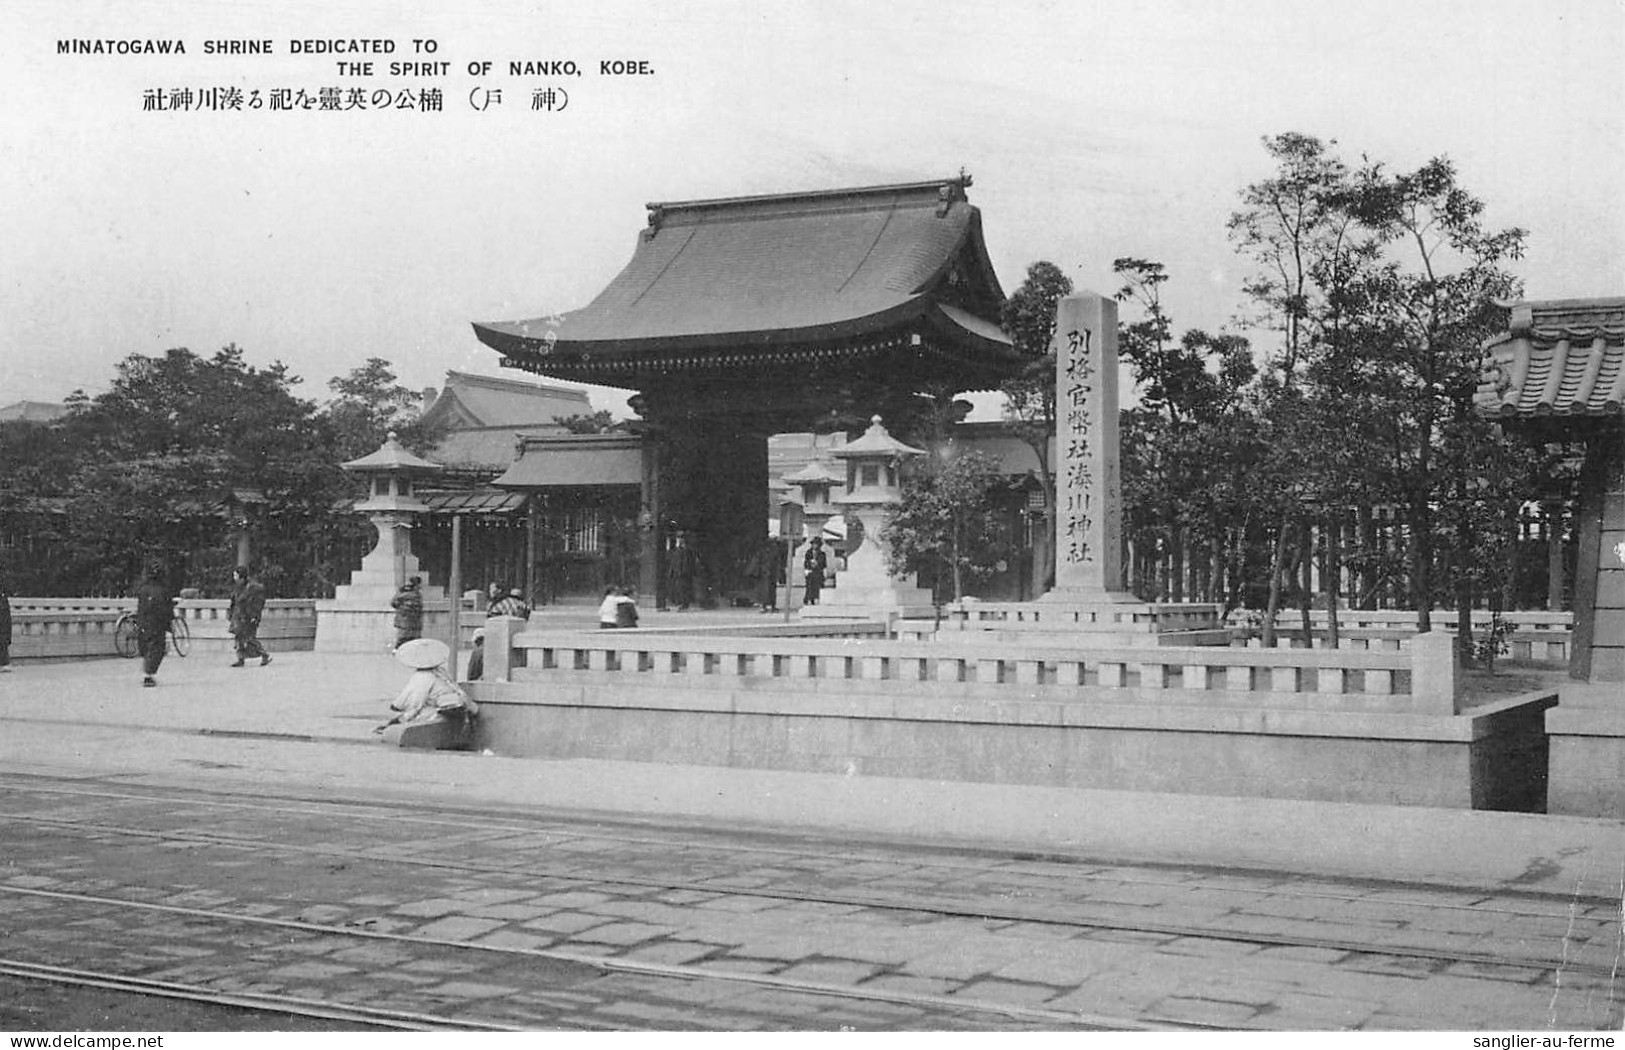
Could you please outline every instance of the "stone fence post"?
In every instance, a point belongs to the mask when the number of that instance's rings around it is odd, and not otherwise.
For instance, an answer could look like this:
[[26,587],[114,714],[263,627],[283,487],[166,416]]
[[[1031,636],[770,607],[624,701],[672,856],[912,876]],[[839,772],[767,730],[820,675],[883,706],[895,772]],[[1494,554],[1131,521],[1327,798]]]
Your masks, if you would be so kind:
[[515,655],[512,637],[525,627],[526,621],[517,617],[497,616],[488,618],[484,621],[485,639],[485,658],[483,680],[507,682],[511,680],[511,671],[515,664]]
[[1459,714],[1460,680],[1458,673],[1458,655],[1453,634],[1435,630],[1417,635],[1411,644],[1412,672],[1411,694],[1418,713],[1445,714]]

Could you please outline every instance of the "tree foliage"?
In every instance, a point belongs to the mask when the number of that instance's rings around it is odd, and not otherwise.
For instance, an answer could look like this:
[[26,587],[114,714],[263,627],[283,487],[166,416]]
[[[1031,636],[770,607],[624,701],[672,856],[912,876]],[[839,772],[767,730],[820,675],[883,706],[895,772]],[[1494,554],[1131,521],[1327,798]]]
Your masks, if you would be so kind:
[[1008,515],[1001,512],[1001,497],[1010,486],[996,458],[972,450],[941,461],[931,461],[905,473],[900,504],[889,513],[881,532],[890,549],[888,569],[893,575],[926,572],[937,581],[937,598],[956,600],[964,596],[967,582],[988,579],[1014,555],[1013,538],[1007,532]]
[[[1056,356],[1053,341],[1057,303],[1073,291],[1073,283],[1055,263],[1039,260],[1029,266],[1024,281],[1007,300],[1001,312],[1001,323],[1017,351],[1028,359],[1020,372],[1000,387],[1004,400],[1003,416],[1008,426],[1035,454],[1047,518],[1054,521],[1055,485],[1052,445],[1056,429]],[[1054,550],[1049,549],[1048,564],[1039,568],[1041,577],[1054,580]]]
[[328,386],[336,396],[325,407],[323,415],[332,433],[340,463],[362,457],[377,449],[392,431],[405,447],[417,454],[424,453],[444,436],[445,425],[430,427],[419,413],[419,394],[398,383],[396,374],[388,361],[371,356],[363,365],[329,381]]
[[0,468],[4,468],[9,572],[14,589],[32,594],[125,594],[150,559],[169,565],[173,584],[222,594],[235,556],[234,536],[246,532],[272,594],[325,594],[341,571],[332,561],[339,540],[363,527],[345,507],[353,482],[337,464],[376,448],[389,426],[411,433],[415,421],[387,363],[376,359],[331,384],[340,397],[324,410],[296,393],[301,381],[279,363],[255,367],[235,344],[206,357],[180,347],[157,355],[132,355],[119,362],[107,391],[93,398],[79,391],[68,399],[69,414],[57,423],[0,426]]

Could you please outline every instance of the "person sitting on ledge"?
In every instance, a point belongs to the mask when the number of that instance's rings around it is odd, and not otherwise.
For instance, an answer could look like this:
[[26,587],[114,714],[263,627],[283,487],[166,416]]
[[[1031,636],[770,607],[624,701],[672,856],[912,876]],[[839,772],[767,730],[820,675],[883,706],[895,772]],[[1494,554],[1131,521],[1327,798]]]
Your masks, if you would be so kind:
[[450,653],[449,646],[437,639],[420,638],[406,642],[395,650],[396,659],[414,670],[403,689],[390,706],[397,714],[373,730],[380,735],[395,724],[407,727],[445,723],[450,725],[452,740],[465,743],[472,735],[473,722],[478,713],[478,705],[451,678],[446,668]]

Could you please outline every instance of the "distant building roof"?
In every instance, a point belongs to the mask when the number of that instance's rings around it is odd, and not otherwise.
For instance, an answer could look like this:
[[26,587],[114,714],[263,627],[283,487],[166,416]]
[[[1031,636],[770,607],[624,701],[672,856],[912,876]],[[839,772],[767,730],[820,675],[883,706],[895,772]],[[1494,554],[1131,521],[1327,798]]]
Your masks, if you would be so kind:
[[0,407],[0,422],[26,421],[31,422],[48,422],[66,415],[67,409],[64,404],[24,400]]
[[1619,416],[1625,413],[1625,297],[1518,302],[1510,305],[1509,330],[1485,344],[1484,369],[1475,394],[1476,407],[1485,415],[1503,417],[1584,416]]
[[491,483],[498,488],[528,488],[621,485],[642,485],[642,437],[628,434],[566,435],[530,437],[524,439],[519,457],[506,472]]
[[1004,298],[983,243],[980,212],[966,201],[967,176],[930,182],[713,200],[653,203],[631,261],[588,306],[558,317],[474,324],[478,338],[504,355],[504,365],[550,375],[623,385],[654,374],[878,354],[904,356],[926,368],[947,364],[990,384],[1015,365],[1014,351],[995,320]]
[[437,461],[454,468],[478,468],[490,471],[500,471],[512,464],[517,455],[518,444],[523,437],[547,434],[565,434],[564,429],[550,424],[529,427],[507,426],[462,429],[449,431],[433,449],[432,454]]
[[590,398],[585,391],[521,380],[447,371],[445,386],[422,415],[425,423],[434,424],[443,420],[452,428],[511,426],[531,426],[550,423],[562,416],[592,413]]
[[428,425],[444,424],[447,428],[444,436],[429,453],[434,459],[451,467],[476,468],[499,473],[515,460],[517,439],[526,434],[563,433],[555,423],[560,418],[594,412],[586,391],[522,380],[447,371],[445,385],[424,412],[423,420]]

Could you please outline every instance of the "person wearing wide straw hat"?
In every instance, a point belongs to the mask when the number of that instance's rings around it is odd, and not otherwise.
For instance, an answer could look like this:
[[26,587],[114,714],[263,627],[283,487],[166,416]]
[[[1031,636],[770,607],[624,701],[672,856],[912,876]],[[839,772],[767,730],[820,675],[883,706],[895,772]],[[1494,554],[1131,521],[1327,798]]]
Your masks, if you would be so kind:
[[477,705],[449,676],[446,667],[450,654],[449,646],[437,639],[421,638],[404,642],[393,654],[399,662],[414,670],[390,708],[398,713],[373,731],[380,733],[397,724],[407,727],[448,723],[453,741],[462,743],[472,734],[472,722],[478,711]]

